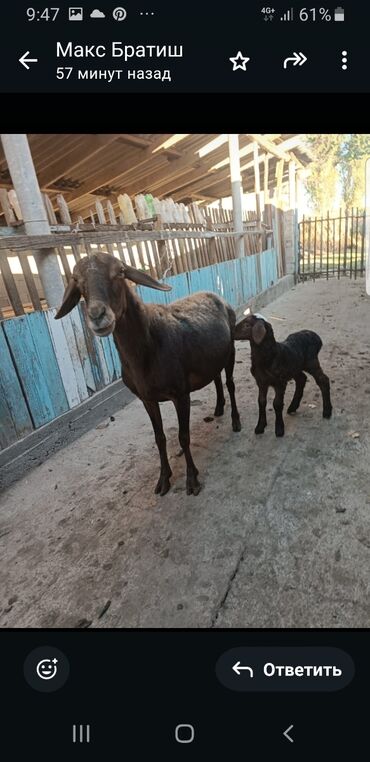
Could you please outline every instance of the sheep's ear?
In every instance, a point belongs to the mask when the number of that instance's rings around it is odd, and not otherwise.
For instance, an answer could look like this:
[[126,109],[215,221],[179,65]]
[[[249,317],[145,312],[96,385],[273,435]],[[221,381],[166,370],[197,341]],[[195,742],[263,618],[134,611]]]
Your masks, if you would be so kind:
[[262,319],[258,319],[256,323],[254,325],[252,329],[252,337],[255,343],[257,344],[261,344],[266,335],[266,328],[263,320]]
[[145,286],[151,288],[163,291],[167,291],[172,290],[172,287],[166,284],[162,284],[157,281],[147,274],[127,265],[125,267],[125,277],[137,284]]
[[55,316],[55,319],[59,319],[63,317],[67,314],[76,306],[80,299],[81,293],[74,278],[72,278],[69,283],[66,289],[63,297],[63,301],[58,311]]
[[240,323],[235,326],[234,333],[234,340],[250,340],[251,336],[251,328],[250,324],[247,319],[243,319]]

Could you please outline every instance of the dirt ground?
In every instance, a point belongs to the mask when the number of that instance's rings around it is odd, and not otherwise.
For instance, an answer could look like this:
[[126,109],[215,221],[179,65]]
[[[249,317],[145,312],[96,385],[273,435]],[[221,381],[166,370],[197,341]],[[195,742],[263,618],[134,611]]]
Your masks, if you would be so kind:
[[[318,331],[325,342],[319,358],[332,383],[333,419],[322,419],[320,392],[310,377],[298,415],[285,417],[286,433],[283,439],[275,439],[271,391],[268,406],[268,426],[263,436],[253,434],[257,416],[257,389],[249,371],[250,344],[238,342],[235,376],[243,432],[232,433],[228,400],[223,419],[202,420],[214,411],[215,391],[212,385],[192,396],[192,450],[203,487],[199,497],[185,495],[185,459],[179,456],[175,413],[171,402],[161,405],[173,475],[171,491],[163,498],[153,494],[160,466],[149,419],[140,401],[135,402],[49,459],[3,493],[0,510],[0,627],[369,627],[370,617],[370,300],[365,294],[364,280],[344,279],[301,284],[262,310],[272,322],[278,339],[304,327]],[[288,385],[287,404],[294,388]]]

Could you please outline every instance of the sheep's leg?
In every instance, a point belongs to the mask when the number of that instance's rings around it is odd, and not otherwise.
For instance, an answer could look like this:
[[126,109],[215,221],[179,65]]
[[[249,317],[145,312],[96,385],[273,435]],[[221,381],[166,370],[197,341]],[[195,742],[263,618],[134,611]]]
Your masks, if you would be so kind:
[[159,451],[161,467],[159,479],[155,489],[155,494],[165,495],[170,488],[170,479],[172,472],[168,460],[166,446],[166,438],[164,433],[162,419],[158,402],[143,402],[143,403],[151,420],[155,436],[155,440]]
[[287,410],[287,414],[294,414],[299,407],[302,398],[305,385],[307,381],[307,376],[303,372],[299,372],[294,378],[296,386],[294,395],[292,400]]
[[312,375],[315,381],[319,387],[321,391],[323,403],[323,418],[330,418],[332,413],[332,407],[330,395],[330,383],[329,379],[323,371],[318,360],[309,368],[307,368],[308,372]]
[[267,396],[268,386],[264,385],[258,385],[259,392],[258,396],[259,414],[257,425],[255,429],[255,434],[263,434],[266,427],[267,426],[266,411]]
[[216,407],[214,413],[216,417],[222,416],[224,412],[225,400],[223,389],[222,379],[221,378],[221,374],[219,374],[215,377],[214,382],[216,387],[217,397]]
[[179,439],[180,445],[184,452],[187,468],[187,472],[186,487],[188,495],[192,494],[196,495],[200,492],[201,486],[197,478],[199,472],[198,471],[193,461],[190,450],[190,434],[189,430],[190,416],[190,395],[185,395],[175,400],[175,405],[177,413],[179,425]]
[[284,405],[284,397],[286,386],[285,384],[275,387],[275,397],[273,403],[274,408],[275,412],[275,433],[277,437],[284,436],[284,423],[282,414]]
[[225,365],[226,379],[226,383],[230,398],[231,403],[231,407],[232,427],[233,431],[238,432],[241,430],[241,425],[240,418],[236,403],[235,396],[235,386],[233,378],[233,374],[235,361],[235,347],[233,344],[227,364]]

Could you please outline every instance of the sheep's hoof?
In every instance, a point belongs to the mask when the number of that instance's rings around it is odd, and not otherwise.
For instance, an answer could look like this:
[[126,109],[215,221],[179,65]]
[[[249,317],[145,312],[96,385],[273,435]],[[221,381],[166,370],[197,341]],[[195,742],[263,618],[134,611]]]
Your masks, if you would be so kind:
[[298,408],[298,407],[290,405],[287,410],[287,413],[290,415],[294,415],[296,412]]
[[275,431],[276,437],[283,437],[284,435],[284,428],[277,428]]
[[169,491],[170,487],[170,480],[169,478],[172,474],[172,472],[164,474],[161,474],[155,489],[155,494],[160,494],[160,496],[163,496]]
[[255,434],[258,435],[263,434],[265,429],[265,426],[259,425],[257,425],[255,429]]
[[241,428],[241,423],[239,418],[232,420],[232,428],[234,432],[240,432],[242,427]]
[[328,409],[330,410],[324,410],[323,413],[323,418],[330,419],[332,414],[332,409]]
[[190,474],[187,476],[186,489],[187,495],[192,495],[197,496],[201,490],[201,486],[197,478],[197,476],[198,472]]
[[217,405],[215,409],[214,414],[215,417],[219,417],[223,416],[224,412],[224,406],[219,406]]

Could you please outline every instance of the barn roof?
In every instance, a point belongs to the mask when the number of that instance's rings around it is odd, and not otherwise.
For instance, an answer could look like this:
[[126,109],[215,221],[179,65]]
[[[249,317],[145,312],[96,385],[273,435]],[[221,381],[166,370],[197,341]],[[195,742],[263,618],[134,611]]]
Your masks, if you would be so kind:
[[[98,199],[110,198],[113,204],[120,193],[127,193],[131,196],[141,193],[149,192],[160,198],[171,196],[175,201],[186,202],[193,201],[208,202],[230,195],[230,175],[227,134],[124,134],[28,134],[29,143],[41,189],[54,201],[58,193],[62,193],[72,213],[88,217],[90,205]],[[253,145],[258,142],[261,177],[264,182],[264,170],[268,173],[268,187],[274,187],[277,163],[284,159],[284,174],[288,173],[289,161],[295,161],[296,165],[304,168],[311,160],[302,134],[240,134],[239,138],[243,192],[254,192],[254,180]],[[0,143],[0,188],[10,189],[12,185],[5,158]]]

